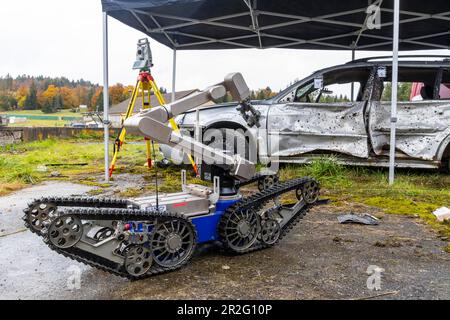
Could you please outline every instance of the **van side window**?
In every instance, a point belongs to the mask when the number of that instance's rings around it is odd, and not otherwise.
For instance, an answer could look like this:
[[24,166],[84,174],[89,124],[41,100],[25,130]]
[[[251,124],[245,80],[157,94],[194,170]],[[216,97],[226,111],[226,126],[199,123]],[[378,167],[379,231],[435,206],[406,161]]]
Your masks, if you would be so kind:
[[446,69],[447,70],[443,70],[443,73],[440,88],[439,94],[440,100],[450,100],[450,70]]
[[[435,89],[436,81],[440,81],[440,87],[437,96],[439,100],[446,100],[450,99],[450,74],[449,70],[443,70],[441,80],[437,79],[439,75],[439,69],[435,68],[431,69],[421,68],[423,69],[401,68],[399,72],[398,94],[397,97],[399,102],[434,100],[436,96],[435,93]],[[391,101],[392,85],[390,81],[386,81],[384,84],[384,89],[381,101]]]

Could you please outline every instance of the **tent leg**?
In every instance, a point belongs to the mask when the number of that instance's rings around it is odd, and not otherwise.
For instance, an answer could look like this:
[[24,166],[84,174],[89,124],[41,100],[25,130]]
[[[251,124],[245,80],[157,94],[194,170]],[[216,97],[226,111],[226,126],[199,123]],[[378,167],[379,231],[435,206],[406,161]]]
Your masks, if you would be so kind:
[[[355,90],[354,82],[352,82],[351,85],[351,100],[353,103],[354,99],[354,88]],[[352,49],[352,63],[355,59],[355,49]]]
[[108,182],[109,180],[109,116],[108,112],[109,106],[109,96],[108,91],[109,85],[108,46],[108,16],[106,12],[103,12],[103,107],[104,111],[103,114],[104,136],[104,159],[105,165],[104,169],[105,173],[105,181]]
[[176,76],[177,58],[177,50],[175,49],[173,49],[173,57],[172,80],[172,94],[171,98],[172,102],[175,101],[176,95],[175,97],[176,87]]
[[394,184],[395,174],[395,162],[396,140],[397,107],[398,76],[398,62],[399,40],[399,29],[400,7],[400,0],[394,0],[394,23],[393,46],[393,51],[392,74],[392,80],[391,113],[391,117],[390,148],[389,171],[389,184],[392,185]]

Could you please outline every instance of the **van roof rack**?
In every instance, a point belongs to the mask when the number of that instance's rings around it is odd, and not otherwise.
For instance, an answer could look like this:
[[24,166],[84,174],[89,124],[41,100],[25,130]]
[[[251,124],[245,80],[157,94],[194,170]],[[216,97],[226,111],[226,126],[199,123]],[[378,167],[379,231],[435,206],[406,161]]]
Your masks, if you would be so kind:
[[[419,59],[432,59],[436,58],[441,59],[446,62],[450,62],[450,55],[401,55],[400,57],[399,55],[399,60],[402,59],[412,59],[410,58]],[[358,59],[351,61],[346,64],[349,64],[363,62],[369,62],[379,60],[391,60],[394,58],[391,56],[378,56],[374,57],[370,57]]]

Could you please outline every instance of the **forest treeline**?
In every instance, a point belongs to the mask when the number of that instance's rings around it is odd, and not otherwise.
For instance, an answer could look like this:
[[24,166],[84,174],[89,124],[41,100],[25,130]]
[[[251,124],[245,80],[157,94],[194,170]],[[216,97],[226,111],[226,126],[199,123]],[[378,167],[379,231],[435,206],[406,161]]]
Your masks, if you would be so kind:
[[[91,82],[82,79],[78,80],[70,80],[64,77],[55,78],[40,76],[35,77],[26,75],[18,76],[14,78],[9,75],[0,78],[0,110],[6,111],[11,110],[41,110],[46,113],[53,113],[60,109],[77,109],[81,105],[86,105],[89,110],[103,110],[103,87]],[[110,104],[113,105],[126,100],[131,94],[134,86],[125,86],[120,83],[110,87]]]
[[[50,78],[52,77],[22,75],[15,78],[9,75],[4,76],[0,76],[0,111],[19,110],[41,110],[45,113],[54,113],[61,109],[78,109],[81,105],[85,105],[91,111],[103,111],[103,87],[97,84],[82,79],[78,80],[70,80],[64,77]],[[110,105],[115,105],[129,98],[133,89],[133,85],[124,85],[119,83],[110,87],[109,94]],[[265,88],[251,91],[251,100],[263,100],[275,96],[278,92],[273,91],[269,86]],[[349,101],[346,96],[326,96],[326,102]],[[220,102],[227,102],[232,101],[231,95],[227,94]],[[400,93],[407,92],[409,88],[405,88],[405,90],[400,90]],[[161,88],[162,93],[166,93],[167,89]]]

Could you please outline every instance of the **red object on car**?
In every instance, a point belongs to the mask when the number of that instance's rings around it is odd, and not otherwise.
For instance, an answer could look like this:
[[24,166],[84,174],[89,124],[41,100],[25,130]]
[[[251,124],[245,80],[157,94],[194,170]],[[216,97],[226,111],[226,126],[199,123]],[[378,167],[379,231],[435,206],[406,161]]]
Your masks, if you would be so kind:
[[[412,85],[410,97],[410,101],[419,101],[424,100],[421,94],[421,90],[424,86],[424,83],[413,83]],[[442,84],[440,88],[440,99],[444,100],[445,99],[450,99],[450,84]]]

